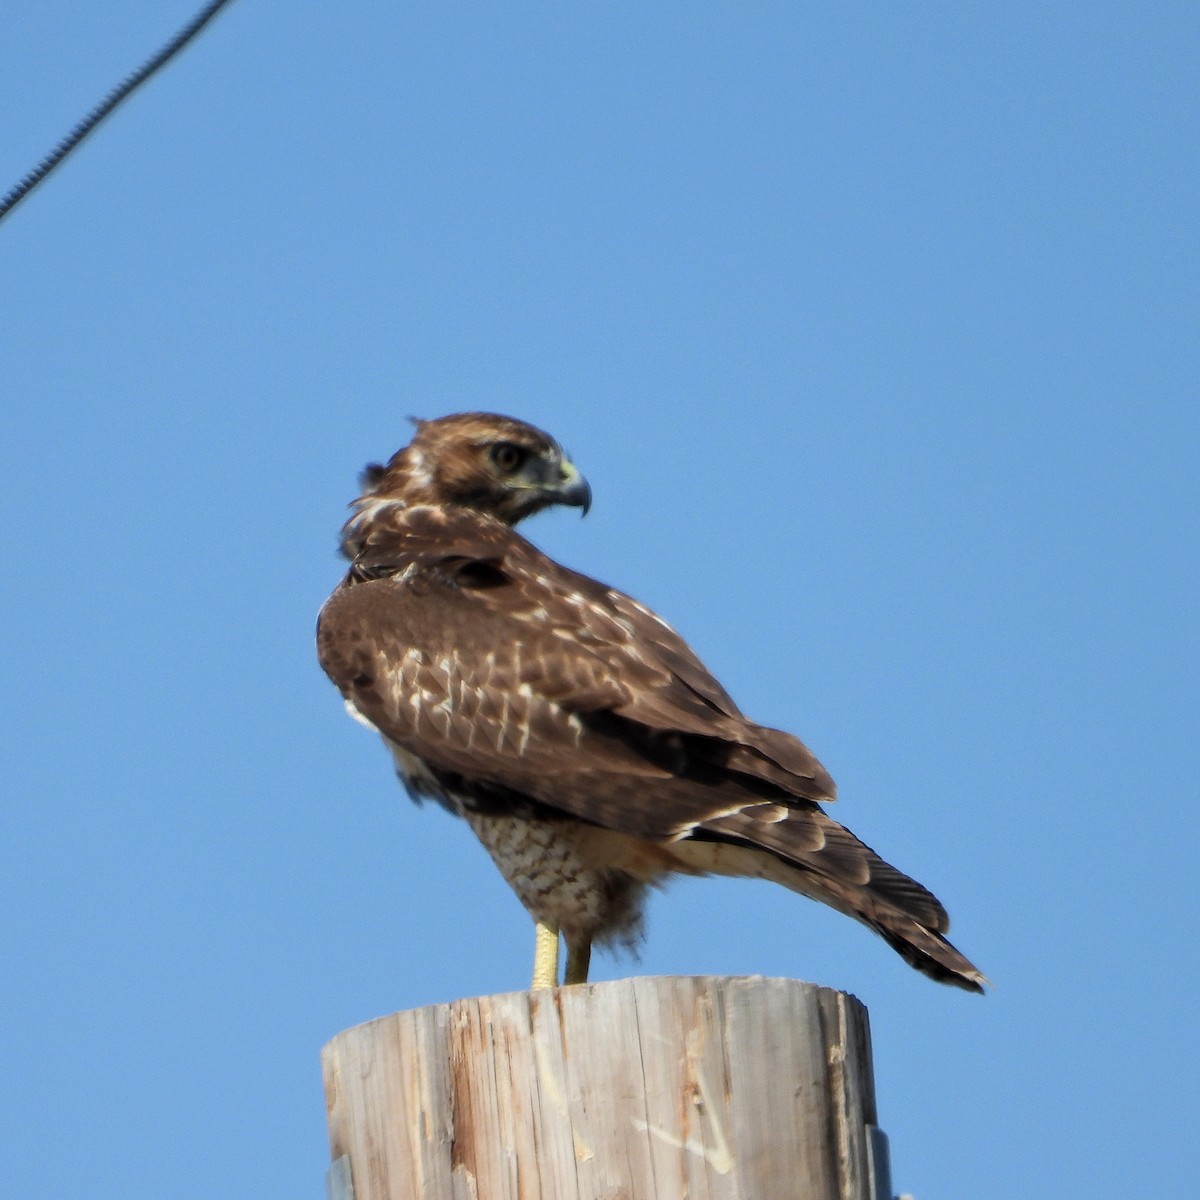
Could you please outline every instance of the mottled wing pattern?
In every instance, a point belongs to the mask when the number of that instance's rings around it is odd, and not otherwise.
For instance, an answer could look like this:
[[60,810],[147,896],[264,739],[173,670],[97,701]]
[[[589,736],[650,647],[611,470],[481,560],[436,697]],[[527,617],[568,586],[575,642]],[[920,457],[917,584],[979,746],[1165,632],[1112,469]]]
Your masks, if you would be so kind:
[[[734,814],[768,796],[828,797],[833,789],[826,773],[796,739],[746,721],[677,634],[634,601],[553,563],[512,531],[473,514],[430,509],[397,512],[397,533],[361,550],[349,581],[333,595],[322,614],[318,638],[322,664],[358,712],[387,737],[438,770],[506,787],[578,817],[652,838],[678,838],[713,816]],[[638,624],[653,625],[654,638],[640,636]]]

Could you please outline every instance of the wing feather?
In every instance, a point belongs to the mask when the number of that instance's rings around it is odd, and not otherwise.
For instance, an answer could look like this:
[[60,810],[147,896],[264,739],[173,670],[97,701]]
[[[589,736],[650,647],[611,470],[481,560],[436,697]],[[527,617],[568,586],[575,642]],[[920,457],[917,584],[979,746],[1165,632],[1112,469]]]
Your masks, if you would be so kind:
[[673,837],[703,821],[707,813],[771,795],[822,800],[832,796],[832,780],[798,740],[747,721],[679,635],[636,601],[557,565],[512,532],[495,544],[470,523],[461,537],[441,517],[431,522],[418,512],[418,534],[363,547],[351,576],[321,611],[318,642],[322,665],[352,705],[389,739],[439,769],[522,790],[549,805],[618,829],[636,824],[645,836]]

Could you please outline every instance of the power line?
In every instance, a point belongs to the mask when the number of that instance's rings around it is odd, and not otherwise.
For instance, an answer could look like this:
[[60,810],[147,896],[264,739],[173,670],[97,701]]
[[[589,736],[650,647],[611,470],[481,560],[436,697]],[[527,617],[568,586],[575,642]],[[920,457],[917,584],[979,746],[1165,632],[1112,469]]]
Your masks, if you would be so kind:
[[0,222],[31,192],[103,121],[129,96],[180,52],[232,0],[212,0],[165,45],[137,70],[128,76],[99,103],[25,176],[0,201]]

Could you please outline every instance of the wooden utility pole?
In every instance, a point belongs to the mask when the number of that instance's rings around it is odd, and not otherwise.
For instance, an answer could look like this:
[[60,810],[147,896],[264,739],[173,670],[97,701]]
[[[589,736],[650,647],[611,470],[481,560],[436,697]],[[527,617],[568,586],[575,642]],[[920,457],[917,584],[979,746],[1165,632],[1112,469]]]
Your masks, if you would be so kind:
[[333,1160],[328,1189],[333,1200],[760,1200],[891,1200],[885,1139],[876,1126],[867,1014],[860,1002],[843,993],[787,979],[687,977],[650,977],[462,1000],[382,1018],[338,1034],[323,1051],[323,1064]]

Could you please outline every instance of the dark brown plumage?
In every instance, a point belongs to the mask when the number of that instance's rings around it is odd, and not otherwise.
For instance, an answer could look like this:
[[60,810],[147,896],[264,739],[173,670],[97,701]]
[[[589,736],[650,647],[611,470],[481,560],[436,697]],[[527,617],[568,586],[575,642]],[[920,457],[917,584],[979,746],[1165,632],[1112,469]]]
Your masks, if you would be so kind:
[[364,492],[342,534],[351,570],[322,610],[318,628],[319,659],[354,714],[380,732],[413,796],[432,796],[470,823],[523,903],[548,934],[561,931],[568,945],[567,982],[585,979],[591,942],[635,937],[646,887],[675,873],[711,873],[768,878],[832,906],[872,927],[913,966],[940,981],[980,992],[983,976],[945,938],[948,916],[933,894],[885,862],[819,806],[834,797],[833,781],[807,748],[792,735],[749,722],[675,631],[637,601],[552,561],[512,529],[519,520],[553,503],[588,507],[591,491],[551,437],[519,421],[475,412],[419,423],[416,437],[388,463],[364,472]]

